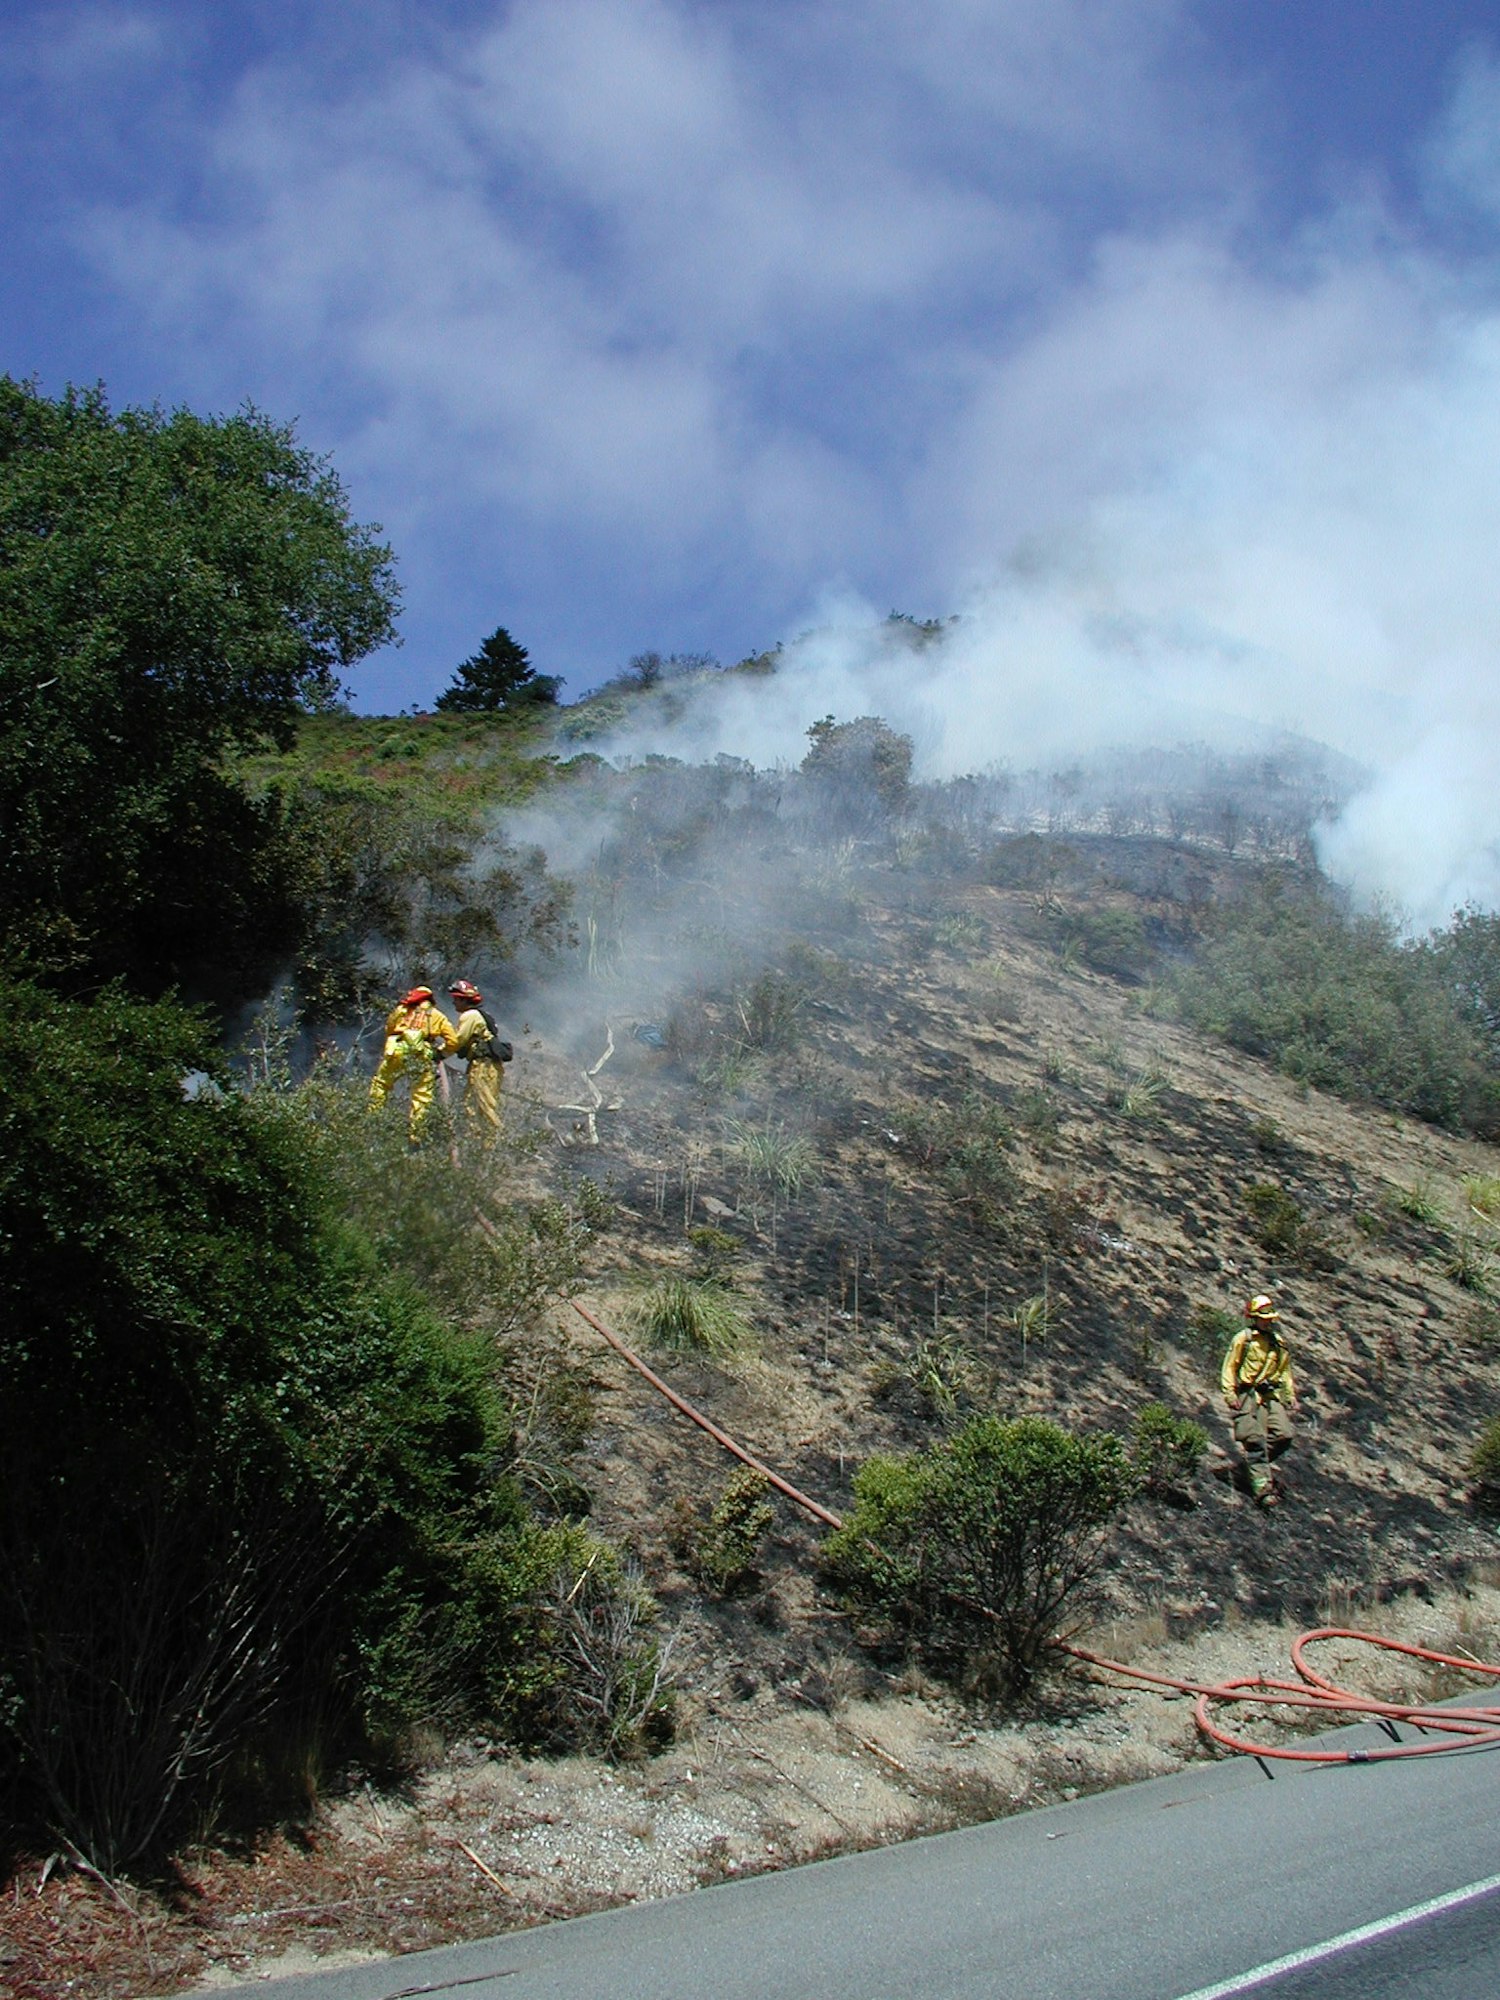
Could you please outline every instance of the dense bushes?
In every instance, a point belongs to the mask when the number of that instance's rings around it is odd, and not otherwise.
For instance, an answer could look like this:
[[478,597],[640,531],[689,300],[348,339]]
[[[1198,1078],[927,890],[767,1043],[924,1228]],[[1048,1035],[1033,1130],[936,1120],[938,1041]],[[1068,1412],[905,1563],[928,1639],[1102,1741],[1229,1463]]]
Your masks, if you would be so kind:
[[[13,1827],[42,1827],[99,1866],[116,1869],[205,1812],[226,1775],[284,1768],[300,1747],[392,1743],[415,1721],[476,1722],[508,1734],[547,1737],[565,1728],[575,1690],[555,1581],[611,1572],[581,1528],[534,1519],[512,1474],[514,1419],[488,1333],[456,1331],[342,1218],[318,1123],[269,1092],[246,1098],[212,1085],[185,1095],[183,1075],[214,1067],[200,1024],[176,1008],[108,996],[92,1006],[52,1002],[13,983],[0,991],[0,1669],[0,1807]],[[398,1207],[426,1212],[409,1174]],[[650,1644],[631,1638],[648,1679]]]
[[1039,1417],[1010,1421],[987,1416],[973,1419],[949,1438],[920,1453],[871,1459],[855,1478],[855,1509],[824,1547],[830,1574],[920,1643],[939,1664],[995,1694],[1020,1692],[1034,1680],[1063,1615],[1085,1596],[1099,1566],[1107,1524],[1134,1489],[1135,1479],[1123,1448],[1113,1436],[1081,1438]]
[[1490,1133],[1500,1131],[1500,1099],[1471,1000],[1461,990],[1446,946],[1401,943],[1395,923],[1380,915],[1349,916],[1321,889],[1270,880],[1253,896],[1218,911],[1197,964],[1174,982],[1183,1012],[1192,1023],[1272,1062],[1292,1077],[1351,1098],[1370,1100],[1436,1123]]

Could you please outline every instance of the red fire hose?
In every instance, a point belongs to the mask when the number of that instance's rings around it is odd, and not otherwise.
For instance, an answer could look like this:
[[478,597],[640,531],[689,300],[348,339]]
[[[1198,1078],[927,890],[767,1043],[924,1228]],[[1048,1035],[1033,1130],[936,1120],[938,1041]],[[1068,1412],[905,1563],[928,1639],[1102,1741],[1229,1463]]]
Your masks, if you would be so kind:
[[674,1391],[602,1321],[574,1300],[573,1308],[596,1331],[674,1407],[716,1440],[723,1447],[762,1476],[778,1491],[829,1527],[836,1529],[843,1525],[840,1518],[773,1472],[726,1433]]
[[[1325,1627],[1303,1632],[1292,1644],[1291,1656],[1299,1681],[1257,1677],[1206,1684],[1191,1682],[1129,1666],[1060,1641],[1062,1652],[1115,1675],[1195,1696],[1195,1718],[1202,1734],[1229,1750],[1266,1759],[1328,1764],[1382,1762],[1468,1748],[1492,1747],[1500,1742],[1500,1707],[1488,1705],[1453,1707],[1383,1701],[1342,1688],[1308,1664],[1305,1649],[1318,1642],[1341,1639],[1498,1680],[1500,1665],[1448,1654],[1349,1628]],[[1278,1746],[1251,1741],[1221,1726],[1212,1716],[1215,1705],[1242,1703],[1302,1711],[1336,1726],[1358,1719],[1374,1719],[1395,1738],[1395,1724],[1404,1722],[1436,1740],[1359,1750]]]
[[[1448,1654],[1350,1628],[1324,1627],[1302,1632],[1291,1647],[1291,1660],[1299,1678],[1293,1681],[1256,1676],[1213,1683],[1194,1682],[1127,1665],[1058,1639],[1053,1644],[1063,1654],[1122,1678],[1195,1697],[1194,1714],[1200,1733],[1227,1750],[1260,1758],[1321,1764],[1373,1763],[1500,1745],[1500,1706],[1484,1704],[1455,1707],[1389,1702],[1342,1688],[1309,1664],[1305,1650],[1316,1643],[1340,1639],[1500,1681],[1500,1665]],[[1214,1719],[1214,1708],[1234,1703],[1300,1711],[1333,1727],[1366,1718],[1379,1722],[1394,1739],[1398,1722],[1406,1724],[1432,1739],[1415,1744],[1394,1740],[1386,1747],[1366,1749],[1303,1748],[1258,1743],[1228,1730]],[[841,1518],[777,1475],[673,1390],[600,1319],[573,1300],[574,1310],[665,1398],[730,1453],[765,1477],[774,1488],[831,1529],[843,1527]]]

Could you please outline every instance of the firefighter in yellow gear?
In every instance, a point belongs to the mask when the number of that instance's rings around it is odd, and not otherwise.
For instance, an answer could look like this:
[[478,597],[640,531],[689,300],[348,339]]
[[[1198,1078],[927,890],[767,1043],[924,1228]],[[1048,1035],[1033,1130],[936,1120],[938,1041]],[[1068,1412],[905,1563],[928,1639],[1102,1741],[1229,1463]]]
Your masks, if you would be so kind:
[[416,985],[404,997],[387,1017],[382,1059],[370,1086],[369,1107],[373,1112],[382,1109],[395,1082],[404,1074],[410,1077],[409,1138],[417,1142],[434,1098],[437,1065],[456,1048],[456,1034],[453,1024],[433,1004],[432,989]]
[[501,1130],[501,1104],[502,1064],[509,1057],[510,1045],[500,1038],[493,1018],[484,1011],[480,991],[467,979],[456,980],[450,990],[457,1014],[455,1053],[467,1062],[464,1108],[466,1130],[492,1145]]
[[1244,1452],[1252,1495],[1264,1508],[1276,1505],[1278,1497],[1272,1466],[1294,1441],[1289,1412],[1298,1407],[1289,1355],[1280,1331],[1279,1314],[1271,1297],[1261,1292],[1248,1300],[1244,1308],[1245,1326],[1235,1335],[1226,1354],[1221,1373],[1221,1387],[1232,1415],[1233,1437]]

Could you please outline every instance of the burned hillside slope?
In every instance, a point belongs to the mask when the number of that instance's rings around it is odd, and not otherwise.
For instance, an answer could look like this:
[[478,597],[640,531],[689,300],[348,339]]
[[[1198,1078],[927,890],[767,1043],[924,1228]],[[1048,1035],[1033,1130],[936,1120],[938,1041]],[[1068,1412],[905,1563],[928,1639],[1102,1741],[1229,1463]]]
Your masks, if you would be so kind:
[[[276,1834],[177,1855],[169,1890],[116,1905],[83,1877],[47,1881],[0,1983],[17,1993],[178,1991],[190,1980],[302,1970],[314,1955],[406,1950],[982,1819],[1172,1768],[1200,1751],[1188,1707],[1063,1671],[1008,1702],[827,1573],[825,1529],[759,1483],[654,1390],[567,1305],[570,1294],[627,1337],[674,1391],[840,1516],[872,1458],[933,1448],[977,1416],[1050,1418],[1085,1439],[1115,1432],[1150,1474],[1103,1539],[1096,1603],[1068,1611],[1102,1652],[1199,1679],[1284,1671],[1289,1624],[1352,1620],[1460,1654],[1495,1657],[1494,1528],[1469,1491],[1474,1440],[1500,1409],[1500,1312],[1490,1294],[1500,1150],[1473,1137],[1319,1091],[1188,1023],[1183,980],[1233,945],[1232,913],[1327,905],[1295,828],[1235,826],[1233,844],[1094,824],[1003,827],[953,811],[879,808],[729,764],[583,776],[564,813],[503,829],[572,880],[578,948],[542,980],[532,960],[467,961],[513,1042],[503,1144],[484,1153],[436,1114],[430,1144],[409,1155],[397,1121],[374,1122],[342,1056],[288,1091],[340,1123],[366,1212],[399,1204],[407,1233],[378,1238],[498,1359],[509,1431],[490,1468],[512,1477],[550,1529],[625,1551],[620,1592],[579,1608],[583,1577],[545,1580],[544,1616],[576,1659],[591,1726],[582,1755],[443,1719],[394,1747],[392,1767],[325,1770]],[[1264,1288],[1280,1302],[1304,1401],[1282,1507],[1265,1515],[1232,1480],[1217,1371],[1246,1294]],[[647,1731],[625,1666],[649,1653],[673,1683],[675,1740]],[[1378,1015],[1350,955],[1328,961],[1359,1033]],[[457,969],[436,949],[406,969],[435,981]],[[1474,1047],[1459,1024],[1454,1069],[1473,1084]],[[479,1211],[504,1222],[498,1249],[472,1222]]]
[[[730,1287],[754,1340],[727,1355],[653,1354],[653,1365],[771,1465],[840,1512],[867,1457],[930,1443],[971,1413],[1032,1414],[1129,1437],[1148,1404],[1203,1425],[1214,1446],[1196,1474],[1135,1500],[1111,1539],[1103,1584],[1115,1608],[1168,1603],[1186,1621],[1243,1613],[1316,1617],[1332,1602],[1427,1586],[1487,1560],[1493,1538],[1468,1504],[1468,1460],[1477,1432],[1500,1405],[1500,1325],[1486,1293],[1491,1223],[1466,1192],[1497,1172],[1492,1146],[1310,1090],[1176,1022],[1150,970],[1190,945],[1196,919],[1258,864],[1146,841],[1063,849],[1073,883],[1012,886],[850,847],[787,847],[774,858],[780,893],[739,906],[732,886],[666,870],[615,894],[619,947],[604,972],[554,1013],[539,997],[523,1075],[553,1163],[587,1175],[610,1200],[588,1300],[616,1325],[639,1325],[642,1288],[669,1275]],[[585,1475],[599,1523],[632,1543],[670,1617],[687,1622],[683,1661],[716,1683],[715,1652],[726,1648],[743,1682],[822,1671],[835,1656],[892,1664],[852,1643],[846,1610],[815,1576],[815,1533],[783,1506],[755,1577],[738,1598],[716,1594],[685,1559],[734,1466],[575,1324],[565,1337],[592,1368],[599,1401]],[[1304,1400],[1284,1510],[1267,1521],[1227,1474],[1218,1368],[1245,1294],[1266,1287],[1280,1301]]]

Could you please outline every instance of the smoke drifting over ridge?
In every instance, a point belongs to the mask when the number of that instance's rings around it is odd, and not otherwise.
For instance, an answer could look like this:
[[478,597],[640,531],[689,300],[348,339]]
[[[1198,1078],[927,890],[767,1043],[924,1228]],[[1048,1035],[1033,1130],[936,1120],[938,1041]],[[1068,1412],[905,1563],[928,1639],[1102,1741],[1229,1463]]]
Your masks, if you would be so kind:
[[1442,923],[1462,904],[1500,905],[1500,607],[1495,557],[1500,531],[1500,317],[1454,307],[1370,336],[1359,355],[1324,356],[1276,399],[1265,382],[1205,397],[1192,425],[1161,428],[1163,464],[1083,511],[967,595],[954,619],[925,647],[857,601],[831,601],[816,609],[812,630],[782,651],[775,676],[735,676],[653,705],[601,748],[613,755],[746,756],[760,765],[798,761],[812,720],[874,713],[914,738],[917,777],[941,779],[996,766],[1048,768],[1121,750],[1199,743],[1218,751],[1255,752],[1291,735],[1322,743],[1364,768],[1367,780],[1317,835],[1323,867],[1364,901],[1383,900],[1417,929]]
[[[407,568],[408,651],[368,662],[360,695],[373,708],[429,699],[500,619],[576,694],[641,645],[736,653],[815,624],[749,703],[621,746],[799,756],[817,715],[879,712],[916,737],[922,773],[1065,758],[1140,739],[1229,743],[1278,729],[1325,740],[1371,769],[1371,785],[1322,835],[1329,870],[1427,923],[1468,897],[1496,901],[1493,589],[1500,409],[1500,69],[1482,19],[1425,25],[1430,92],[1356,138],[1338,124],[1344,77],[1330,74],[1292,154],[1234,36],[1220,48],[1191,0],[936,0],[927,8],[697,6],[690,0],[475,0],[436,32],[384,13],[325,40],[293,25],[235,54],[235,36],[184,36],[158,7],[49,10],[14,52],[35,99],[20,147],[64,199],[37,240],[71,243],[133,331],[149,394],[294,411],[392,536]],[[873,607],[964,614],[942,646],[913,658],[872,638],[865,612],[819,601],[846,584]],[[1362,59],[1414,75],[1423,25],[1388,18],[1385,46],[1347,9]],[[77,316],[48,302],[49,334]]]

